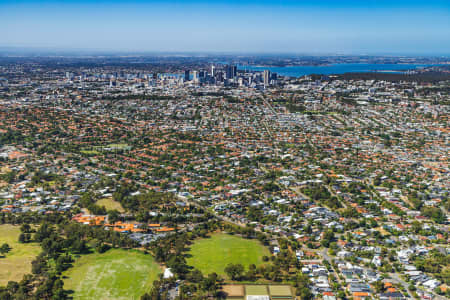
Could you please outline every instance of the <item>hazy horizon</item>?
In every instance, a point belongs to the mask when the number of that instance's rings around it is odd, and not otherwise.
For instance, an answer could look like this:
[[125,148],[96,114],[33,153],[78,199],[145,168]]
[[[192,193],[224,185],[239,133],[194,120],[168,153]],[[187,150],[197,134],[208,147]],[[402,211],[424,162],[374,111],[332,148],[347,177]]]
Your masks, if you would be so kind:
[[270,56],[284,56],[288,57],[293,56],[305,57],[309,56],[313,57],[328,56],[345,56],[396,57],[450,57],[450,51],[446,52],[422,53],[390,52],[296,52],[292,51],[288,52],[277,52],[273,51],[263,52],[252,51],[248,52],[238,51],[183,51],[182,49],[177,51],[151,50],[128,50],[76,48],[44,47],[22,47],[8,46],[6,47],[0,46],[0,55],[17,56],[31,56],[35,55],[44,56],[200,56]]
[[266,1],[195,1],[50,1],[0,1],[0,26],[7,29],[1,34],[0,49],[23,49],[34,50],[130,53],[202,53],[255,54],[354,55],[418,55],[437,56],[450,54],[450,2],[437,0],[423,1],[354,1]]

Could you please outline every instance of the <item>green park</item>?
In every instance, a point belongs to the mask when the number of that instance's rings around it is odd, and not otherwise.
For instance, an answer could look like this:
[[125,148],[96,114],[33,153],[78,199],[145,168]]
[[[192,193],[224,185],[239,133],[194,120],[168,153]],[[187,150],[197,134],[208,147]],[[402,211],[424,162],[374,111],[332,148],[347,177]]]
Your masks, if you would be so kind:
[[10,249],[7,253],[2,254],[0,258],[0,286],[4,286],[10,281],[20,281],[23,277],[23,275],[31,273],[31,263],[41,251],[40,246],[36,243],[19,243],[18,240],[20,233],[20,226],[17,226],[6,224],[0,226],[0,245],[7,244],[9,245]]
[[161,272],[160,266],[156,263],[151,255],[137,250],[112,249],[104,253],[95,253],[81,256],[77,259],[71,268],[64,273],[64,285],[65,289],[73,292],[72,297],[75,299],[139,299],[142,294],[150,291],[153,281],[156,280]]
[[247,270],[249,265],[253,264],[257,266],[263,264],[263,256],[270,256],[270,251],[257,240],[245,239],[239,236],[222,233],[217,233],[208,238],[199,239],[191,245],[187,260],[188,265],[192,266],[198,269],[204,274],[216,273],[223,276],[226,274],[225,269],[228,264],[242,264]]

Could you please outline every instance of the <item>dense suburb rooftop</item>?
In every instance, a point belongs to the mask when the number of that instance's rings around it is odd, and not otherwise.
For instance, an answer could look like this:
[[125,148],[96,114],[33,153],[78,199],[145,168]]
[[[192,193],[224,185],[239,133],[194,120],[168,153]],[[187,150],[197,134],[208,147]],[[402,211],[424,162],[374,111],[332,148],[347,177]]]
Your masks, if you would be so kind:
[[[0,58],[0,157],[1,161],[0,224],[0,279],[2,299],[66,299],[318,299],[366,299],[445,298],[450,278],[448,222],[449,210],[449,68],[438,58],[409,59],[409,65],[395,63],[397,58],[368,57],[374,66],[401,66],[398,71],[292,76],[281,75],[295,66],[255,68],[234,64],[209,63],[208,60],[234,59],[227,56],[205,58],[147,57],[120,58]],[[261,57],[240,57],[233,60],[256,60],[282,66],[287,60]],[[354,57],[322,57],[320,61],[362,59]],[[320,58],[299,58],[288,62],[295,64]],[[348,61],[339,66],[353,67]]]
[[259,0],[168,0],[61,1],[9,0],[0,2],[0,146],[0,300],[363,300],[450,299],[450,22],[449,0],[339,0]]

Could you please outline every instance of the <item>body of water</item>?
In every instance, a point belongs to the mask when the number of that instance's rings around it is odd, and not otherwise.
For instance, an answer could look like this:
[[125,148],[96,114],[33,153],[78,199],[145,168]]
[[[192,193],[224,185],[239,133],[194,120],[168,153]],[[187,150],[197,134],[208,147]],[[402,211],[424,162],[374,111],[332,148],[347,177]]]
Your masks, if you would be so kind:
[[352,72],[386,72],[401,73],[405,70],[412,70],[431,66],[433,65],[417,64],[376,64],[354,63],[347,63],[345,64],[334,64],[323,66],[298,66],[276,67],[253,66],[247,65],[238,65],[238,70],[243,70],[260,71],[269,70],[283,76],[298,77],[313,74],[322,74],[326,75],[333,74],[342,74]]

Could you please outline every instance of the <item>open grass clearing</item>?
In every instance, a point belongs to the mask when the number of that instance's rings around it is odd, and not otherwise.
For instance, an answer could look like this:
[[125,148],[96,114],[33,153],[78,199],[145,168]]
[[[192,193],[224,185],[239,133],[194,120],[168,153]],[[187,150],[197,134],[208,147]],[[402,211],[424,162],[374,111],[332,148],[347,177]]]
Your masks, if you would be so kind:
[[254,264],[257,266],[263,264],[263,256],[270,256],[270,251],[257,240],[251,240],[236,236],[223,233],[212,234],[210,238],[200,239],[196,241],[191,245],[187,260],[188,265],[192,266],[200,270],[205,275],[215,272],[223,276],[226,275],[224,270],[229,263],[241,264],[247,269],[250,264]]
[[10,252],[5,255],[5,257],[0,257],[0,286],[5,286],[10,281],[22,281],[23,275],[31,273],[31,263],[41,251],[39,244],[35,243],[19,243],[18,238],[20,234],[20,226],[14,226],[9,224],[0,225],[0,245],[7,243],[12,248]]
[[99,206],[106,206],[104,207],[108,210],[116,210],[120,212],[124,212],[125,211],[120,203],[112,199],[112,197],[106,197],[108,198],[104,198],[97,201],[96,204]]
[[65,289],[75,291],[72,295],[74,299],[114,299],[119,300],[124,299],[139,299],[146,292],[150,291],[153,282],[161,271],[160,266],[156,263],[151,255],[135,250],[112,249],[102,254],[96,253],[84,255],[77,259],[72,267],[64,273],[64,285]]
[[128,144],[124,143],[118,143],[116,144],[110,144],[107,146],[108,148],[122,150],[128,149],[131,147]]
[[101,153],[99,151],[95,150],[82,150],[80,151],[82,154],[91,155],[100,155]]

